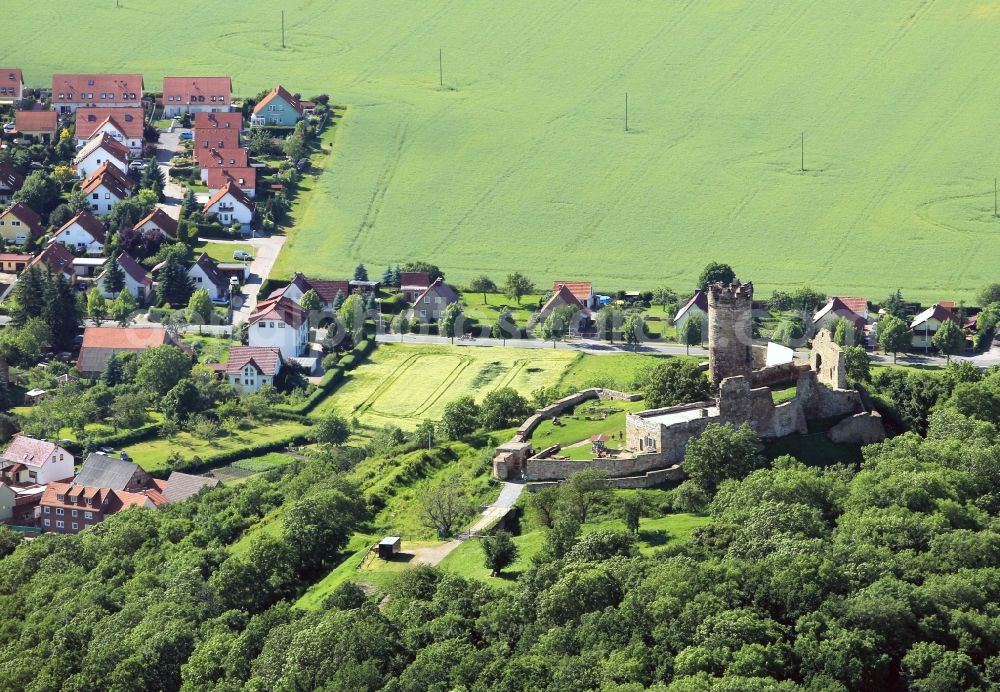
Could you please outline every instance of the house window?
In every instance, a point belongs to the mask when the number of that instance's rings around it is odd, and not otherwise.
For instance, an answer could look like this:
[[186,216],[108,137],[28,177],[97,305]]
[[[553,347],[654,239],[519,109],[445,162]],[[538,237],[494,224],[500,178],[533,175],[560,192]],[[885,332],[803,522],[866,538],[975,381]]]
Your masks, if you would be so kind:
[[61,529],[62,528],[65,526],[64,521],[58,520],[56,522],[56,527]]
[[92,195],[92,199],[96,200],[99,199],[99,193],[93,193]]
[[45,518],[43,522],[44,526],[49,527],[51,524],[50,520]]
[[78,515],[78,510],[74,509],[72,510],[71,511],[71,516],[73,517],[77,517]]
[[44,507],[44,514],[50,514],[50,508],[48,507]]
[[72,529],[74,530],[78,530],[79,526],[77,522],[73,522],[71,526]]
[[57,516],[62,516],[65,514],[65,510],[62,508],[56,508],[56,512],[55,512]]
[[56,497],[58,501],[63,501],[64,499],[64,495],[62,494],[57,494]]
[[85,512],[84,514],[84,518],[87,520],[91,520],[92,518],[92,512]]
[[278,325],[279,328],[285,328],[285,326],[286,326],[284,322],[279,322]]

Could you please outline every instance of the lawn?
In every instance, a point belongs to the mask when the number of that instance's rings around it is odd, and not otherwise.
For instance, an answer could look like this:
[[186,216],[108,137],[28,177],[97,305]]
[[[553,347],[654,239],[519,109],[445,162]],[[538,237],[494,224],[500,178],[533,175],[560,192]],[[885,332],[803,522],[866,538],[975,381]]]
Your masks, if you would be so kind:
[[580,354],[562,376],[559,384],[568,388],[577,389],[604,383],[610,384],[623,391],[631,391],[635,378],[643,369],[677,356],[618,353],[606,355],[592,355]]
[[[201,73],[209,62],[216,73],[232,75],[239,96],[281,84],[308,97],[324,91],[347,108],[327,170],[278,264],[282,274],[346,275],[360,261],[378,268],[417,257],[435,262],[462,284],[483,271],[497,278],[516,268],[539,283],[579,276],[611,288],[688,287],[709,260],[729,261],[763,293],[808,283],[827,293],[847,291],[881,297],[900,286],[907,298],[967,300],[988,279],[1000,247],[1000,221],[993,217],[992,161],[1000,157],[1000,140],[983,134],[1000,96],[1000,82],[986,77],[1000,50],[996,35],[1000,12],[980,0],[929,3],[924,0],[774,3],[766,0],[716,0],[630,4],[571,0],[492,2],[481,0],[284,2],[286,48],[282,48],[274,3],[246,0],[235,18],[226,4],[197,2],[64,3],[57,13],[32,0],[7,0],[0,61],[22,66],[29,86],[49,86],[52,72],[142,71],[149,91],[160,90],[163,74]],[[102,48],[99,56],[35,40],[41,24],[53,36],[81,35]],[[164,28],[183,25],[184,51],[162,38]],[[438,49],[443,50],[444,88],[439,86]],[[629,95],[629,131],[623,125],[625,93]],[[119,40],[121,26],[130,26],[128,41]]]
[[[531,441],[535,449],[540,449],[556,444],[566,447],[597,434],[606,434],[614,438],[607,443],[609,448],[618,448],[624,438],[626,411],[638,411],[647,408],[644,402],[598,401],[600,402],[587,402],[579,406],[570,414],[559,416],[560,425],[555,425],[552,419],[543,421],[532,434]],[[588,443],[581,446],[562,450],[559,454],[574,459],[593,459],[591,445]]]
[[207,253],[210,257],[218,262],[235,262],[233,255],[237,250],[242,250],[249,253],[252,258],[256,253],[255,249],[251,244],[240,243],[220,242],[208,241],[198,243],[194,249],[194,257],[199,256],[202,252]]
[[180,432],[172,438],[151,440],[134,444],[123,448],[137,464],[149,472],[166,469],[166,459],[172,451],[177,451],[184,457],[189,459],[195,455],[203,458],[240,447],[255,445],[291,436],[305,431],[308,427],[299,423],[284,421],[276,421],[261,426],[228,434],[222,432],[211,440],[203,440],[185,432]]
[[490,391],[498,387],[511,386],[527,397],[533,389],[554,384],[575,356],[568,351],[491,347],[421,346],[398,344],[381,344],[365,363],[348,373],[339,389],[316,409],[317,416],[329,410],[335,410],[346,416],[356,416],[363,424],[379,426],[390,424],[411,429],[425,419],[440,420],[445,404],[468,393],[480,400]]
[[[496,584],[513,585],[515,577],[531,566],[531,559],[544,546],[545,530],[537,529],[515,536],[514,541],[519,550],[518,559],[505,571],[501,579],[492,579],[483,564],[483,553],[478,541],[468,540],[452,552],[440,563],[440,568],[468,578],[484,579]],[[657,518],[641,518],[639,533],[639,551],[648,554],[659,548],[671,544],[686,542],[690,537],[693,530],[708,523],[710,517],[688,514],[672,514]],[[624,530],[624,522],[618,519],[611,519],[582,526],[583,534],[599,530]]]
[[[539,309],[539,301],[544,301],[549,297],[550,293],[526,295],[522,297],[520,306],[516,300],[512,300],[501,294],[486,294],[487,302],[483,303],[483,293],[463,292],[459,294],[467,306],[464,313],[468,318],[477,320],[480,325],[490,327],[494,324],[502,308],[507,307],[511,312],[515,323],[523,328],[533,313]],[[498,274],[495,280],[499,283],[504,279]]]
[[238,343],[230,339],[224,338],[190,334],[182,336],[182,342],[192,347],[198,358],[198,363],[223,363],[227,362],[229,350]]

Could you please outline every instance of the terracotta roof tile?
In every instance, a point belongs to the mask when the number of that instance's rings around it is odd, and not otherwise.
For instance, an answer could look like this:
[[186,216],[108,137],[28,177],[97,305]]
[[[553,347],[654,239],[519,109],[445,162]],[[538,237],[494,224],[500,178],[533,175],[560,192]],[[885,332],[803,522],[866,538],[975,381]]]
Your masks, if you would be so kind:
[[209,167],[207,177],[207,186],[210,190],[223,188],[228,182],[233,182],[242,190],[251,190],[256,188],[256,176],[257,172],[256,168],[248,167],[226,166],[224,167]]
[[272,319],[284,322],[294,328],[301,326],[308,318],[308,312],[296,303],[288,298],[282,296],[275,299],[269,299],[258,303],[254,312],[248,319],[248,324],[253,324],[263,319]]
[[54,74],[52,78],[52,103],[111,103],[136,104],[141,101],[144,87],[142,76],[138,74]]
[[152,212],[135,224],[134,229],[138,229],[148,223],[152,223],[166,234],[172,238],[176,238],[178,222],[167,214],[164,210],[156,206]]
[[258,347],[241,346],[231,348],[225,368],[225,372],[229,374],[239,374],[243,367],[249,363],[253,364],[260,374],[267,376],[273,376],[277,373],[281,358],[280,348],[274,347]]
[[194,126],[197,134],[199,130],[227,129],[231,129],[238,132],[242,129],[243,123],[242,113],[239,111],[213,113],[199,112],[195,114]]
[[17,111],[15,114],[15,127],[18,132],[39,132],[48,133],[55,135],[58,128],[58,119],[56,111]]
[[26,225],[33,236],[37,237],[43,233],[44,229],[41,224],[40,216],[31,208],[20,202],[13,202],[5,211],[0,213],[0,217],[12,215]]
[[78,164],[98,149],[104,150],[108,154],[112,156],[120,162],[123,166],[127,165],[129,156],[129,151],[127,147],[110,136],[105,132],[99,137],[94,137],[85,145],[80,150],[74,158],[74,163]]
[[253,200],[248,197],[238,186],[231,181],[229,181],[213,195],[203,207],[203,212],[209,213],[212,206],[222,200],[227,194],[231,195],[234,199],[248,208],[253,211],[254,207]]
[[280,96],[283,99],[301,116],[303,111],[300,101],[296,98],[282,86],[278,85],[262,99],[255,106],[253,111],[255,115],[265,108],[271,101]]
[[121,132],[127,139],[142,139],[144,135],[144,113],[142,107],[83,107],[76,110],[75,115],[75,138],[80,139],[90,139],[97,130],[110,120],[113,126]]
[[593,296],[592,282],[586,281],[553,281],[552,291],[555,293],[560,285],[566,286],[569,290],[578,300],[583,301],[589,300]]
[[57,239],[59,235],[66,231],[73,226],[77,225],[85,231],[95,240],[103,244],[106,238],[105,225],[88,211],[82,211],[69,220],[55,232],[53,239]]
[[231,102],[232,84],[229,76],[219,76],[215,77],[163,77],[163,105],[179,105],[184,104],[229,105]]

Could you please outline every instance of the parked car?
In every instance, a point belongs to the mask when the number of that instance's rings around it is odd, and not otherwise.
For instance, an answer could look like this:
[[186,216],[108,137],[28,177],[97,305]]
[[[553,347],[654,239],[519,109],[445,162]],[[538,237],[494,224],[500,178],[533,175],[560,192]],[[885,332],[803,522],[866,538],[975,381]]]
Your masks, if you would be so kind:
[[146,166],[146,162],[140,159],[130,162],[129,167],[132,170],[143,170]]
[[193,138],[193,133],[189,131],[185,131],[180,133],[179,138],[185,140],[192,140]]
[[242,250],[238,250],[233,253],[233,259],[240,261],[251,261],[253,258],[249,252]]
[[16,128],[15,123],[9,122],[3,125],[3,131],[6,133],[10,133],[14,132]]

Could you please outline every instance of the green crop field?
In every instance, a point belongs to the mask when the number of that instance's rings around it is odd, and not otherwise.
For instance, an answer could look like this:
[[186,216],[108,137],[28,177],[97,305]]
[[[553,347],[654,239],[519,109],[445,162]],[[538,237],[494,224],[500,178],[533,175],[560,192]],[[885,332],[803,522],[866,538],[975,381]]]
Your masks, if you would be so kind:
[[[417,257],[438,263],[459,283],[485,270],[496,278],[516,268],[543,284],[555,278],[590,278],[601,288],[671,286],[687,290],[707,260],[728,261],[765,291],[808,283],[819,289],[882,296],[899,286],[912,299],[967,298],[995,274],[995,258],[1000,256],[1000,219],[993,218],[993,180],[1000,165],[1000,140],[991,134],[1000,83],[991,75],[1000,53],[1000,5],[982,0],[827,1],[672,0],[623,4],[598,0],[430,0],[241,2],[236,13],[228,3],[135,1],[59,4],[6,0],[0,63],[23,68],[30,85],[46,85],[54,71],[141,71],[154,91],[164,74],[231,74],[238,93],[253,94],[278,82],[307,96],[325,91],[348,109],[337,127],[333,152],[278,263],[278,273],[347,274],[359,260],[375,268]],[[287,48],[280,47],[279,11],[285,10]],[[69,49],[82,36],[101,51]],[[804,132],[805,170],[800,172],[800,137]],[[439,86],[438,50],[443,50],[443,82]],[[622,121],[628,92],[630,132]]]
[[348,416],[356,416],[363,424],[414,427],[425,419],[439,419],[446,404],[460,396],[470,394],[480,399],[493,389],[510,385],[527,397],[533,389],[554,384],[574,359],[574,354],[565,350],[526,349],[491,347],[416,346],[398,344],[381,344],[368,361],[350,372],[335,393],[316,409],[315,416],[332,409]]

